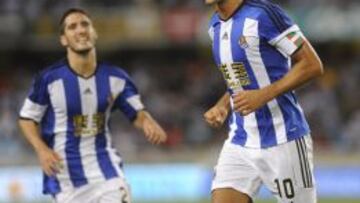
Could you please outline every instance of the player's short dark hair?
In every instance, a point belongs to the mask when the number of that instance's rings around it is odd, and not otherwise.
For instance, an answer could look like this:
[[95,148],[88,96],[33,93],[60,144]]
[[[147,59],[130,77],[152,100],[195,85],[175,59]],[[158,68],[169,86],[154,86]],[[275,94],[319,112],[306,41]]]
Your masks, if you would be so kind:
[[59,23],[60,27],[60,33],[61,35],[64,34],[65,28],[65,20],[67,17],[68,16],[73,13],[80,13],[85,15],[90,18],[90,16],[84,9],[78,8],[71,8],[64,12],[64,13],[60,19]]

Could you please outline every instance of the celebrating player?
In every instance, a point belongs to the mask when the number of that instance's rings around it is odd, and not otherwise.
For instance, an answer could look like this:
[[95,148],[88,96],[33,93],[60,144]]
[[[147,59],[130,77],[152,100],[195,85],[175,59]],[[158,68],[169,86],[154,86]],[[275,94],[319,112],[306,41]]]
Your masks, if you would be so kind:
[[280,7],[266,0],[205,0],[205,3],[210,4],[215,7],[216,11],[210,22],[209,29],[215,61],[222,73],[227,84],[228,91],[214,106],[205,113],[204,117],[210,125],[216,127],[221,126],[230,111],[229,124],[230,131],[219,157],[212,186],[212,203],[250,203],[263,183],[275,195],[279,202],[305,203],[316,203],[316,194],[313,175],[312,144],[309,127],[306,121],[302,110],[298,103],[293,90],[308,81],[322,74],[323,70],[321,62],[315,51],[297,26]]
[[123,161],[112,146],[110,130],[108,125],[110,114],[114,109],[120,109],[135,126],[143,131],[147,139],[154,144],[159,144],[165,141],[167,136],[164,131],[145,109],[135,86],[125,71],[115,66],[97,62],[95,44],[97,37],[97,33],[88,14],[83,9],[69,9],[63,16],[60,22],[61,30],[60,40],[67,52],[67,58],[54,64],[40,73],[35,79],[29,95],[20,112],[20,126],[26,138],[35,149],[44,173],[43,192],[52,195],[57,203],[85,203],[89,202],[110,203],[130,203],[131,199],[121,166]]

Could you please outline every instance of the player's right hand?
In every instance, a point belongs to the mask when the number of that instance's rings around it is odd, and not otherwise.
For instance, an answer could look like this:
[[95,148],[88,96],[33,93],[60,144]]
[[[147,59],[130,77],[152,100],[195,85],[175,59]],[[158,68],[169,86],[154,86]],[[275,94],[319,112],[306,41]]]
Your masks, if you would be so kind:
[[51,176],[52,176],[59,172],[63,167],[63,162],[61,157],[55,152],[49,148],[48,147],[44,147],[37,151],[37,152],[40,163],[42,168],[46,175]]
[[228,108],[216,105],[211,108],[204,114],[204,118],[207,123],[212,127],[217,128],[221,127],[226,119],[228,114]]

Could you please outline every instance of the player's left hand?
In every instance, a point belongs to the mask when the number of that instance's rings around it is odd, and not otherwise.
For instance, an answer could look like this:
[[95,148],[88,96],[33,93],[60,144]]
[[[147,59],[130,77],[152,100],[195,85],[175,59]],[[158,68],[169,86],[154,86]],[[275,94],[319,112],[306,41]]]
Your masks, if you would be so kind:
[[247,90],[241,91],[233,95],[232,94],[234,105],[234,110],[239,113],[243,116],[245,116],[255,111],[267,103],[269,99],[264,89],[260,89],[256,90]]

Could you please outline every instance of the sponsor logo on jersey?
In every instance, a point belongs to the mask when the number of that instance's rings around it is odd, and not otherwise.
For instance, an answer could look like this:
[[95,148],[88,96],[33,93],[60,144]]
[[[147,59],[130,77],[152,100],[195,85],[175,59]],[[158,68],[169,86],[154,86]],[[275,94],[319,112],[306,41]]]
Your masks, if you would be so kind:
[[95,136],[99,134],[104,132],[105,126],[105,115],[102,113],[95,113],[97,114],[87,115],[77,115],[73,117],[73,122],[76,136],[86,137],[91,136]]
[[242,86],[246,86],[251,84],[251,81],[248,74],[246,69],[243,63],[237,62],[236,63],[228,64],[222,64],[219,68],[223,75],[224,79],[225,79],[228,86],[230,88],[234,90],[241,88]]

